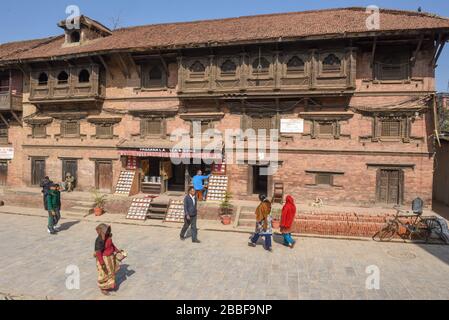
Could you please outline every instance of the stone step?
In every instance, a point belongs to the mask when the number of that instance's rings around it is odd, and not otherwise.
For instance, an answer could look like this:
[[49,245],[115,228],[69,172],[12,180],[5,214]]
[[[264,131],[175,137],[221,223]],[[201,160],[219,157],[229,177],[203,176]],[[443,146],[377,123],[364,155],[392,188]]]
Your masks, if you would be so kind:
[[238,226],[240,227],[244,226],[242,227],[253,227],[255,226],[255,222],[254,218],[252,219],[239,219]]
[[84,212],[88,213],[94,208],[89,208],[77,206],[73,206],[75,207],[71,207],[70,210],[72,212]]
[[87,211],[64,211],[60,214],[64,217],[68,217],[83,218],[89,216],[91,213]]
[[91,208],[93,208],[95,204],[94,202],[90,201],[76,201],[76,204],[82,206],[87,206]]

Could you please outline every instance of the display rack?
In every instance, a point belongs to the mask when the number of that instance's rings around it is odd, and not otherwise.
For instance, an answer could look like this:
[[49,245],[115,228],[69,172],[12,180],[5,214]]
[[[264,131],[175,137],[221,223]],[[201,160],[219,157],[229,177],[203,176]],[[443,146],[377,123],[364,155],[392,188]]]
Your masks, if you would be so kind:
[[150,208],[151,203],[153,199],[151,198],[138,198],[134,199],[128,212],[126,219],[137,220],[145,220],[147,219],[147,215]]
[[228,189],[228,176],[214,175],[209,178],[208,190],[207,195],[207,201],[223,201],[225,197],[225,195]]
[[130,195],[131,190],[135,176],[135,171],[127,170],[123,170],[121,173],[117,183],[116,189],[115,193],[118,194]]
[[167,213],[167,214],[164,221],[167,222],[176,222],[180,223],[184,222],[184,204],[182,200],[171,200],[169,206]]

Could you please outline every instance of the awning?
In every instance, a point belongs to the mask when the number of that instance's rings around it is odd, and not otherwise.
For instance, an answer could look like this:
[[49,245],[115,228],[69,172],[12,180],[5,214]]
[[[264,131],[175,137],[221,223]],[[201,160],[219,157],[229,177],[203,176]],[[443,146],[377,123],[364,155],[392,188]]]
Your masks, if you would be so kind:
[[386,96],[372,97],[359,96],[355,96],[351,98],[349,106],[354,109],[358,111],[374,112],[379,111],[417,111],[429,108],[428,102],[431,97],[429,96],[420,97],[412,96],[384,97]]

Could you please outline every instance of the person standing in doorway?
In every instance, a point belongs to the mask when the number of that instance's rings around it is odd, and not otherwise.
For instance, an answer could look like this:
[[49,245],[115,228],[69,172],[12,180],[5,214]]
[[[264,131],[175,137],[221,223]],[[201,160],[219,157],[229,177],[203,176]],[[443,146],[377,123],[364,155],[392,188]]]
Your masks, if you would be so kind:
[[256,216],[256,229],[254,234],[249,240],[248,245],[254,247],[255,247],[260,236],[264,236],[265,240],[264,249],[271,252],[272,250],[272,222],[271,211],[272,205],[268,198],[264,194],[259,196],[260,203],[255,212]]
[[206,191],[203,184],[204,180],[209,179],[210,175],[204,176],[201,170],[198,170],[197,174],[198,175],[194,176],[192,181],[196,196],[199,201],[203,201],[206,194]]
[[57,232],[54,227],[55,227],[56,213],[56,207],[55,205],[57,201],[56,198],[56,184],[52,184],[48,187],[50,188],[47,195],[46,200],[47,200],[48,218],[48,224],[47,229],[48,233],[52,234],[53,235],[57,233]]
[[44,208],[47,212],[48,211],[47,198],[51,183],[52,185],[53,183],[47,175],[42,181],[41,180],[40,187],[42,188],[43,198]]
[[286,198],[286,201],[283,207],[282,212],[280,226],[280,230],[283,236],[284,240],[284,245],[289,246],[287,247],[293,248],[296,242],[291,235],[291,231],[293,223],[295,219],[296,213],[296,206],[294,200],[292,196],[288,195]]
[[192,234],[192,243],[201,243],[198,239],[197,222],[197,204],[198,200],[195,194],[195,190],[193,187],[189,187],[188,193],[185,197],[184,202],[184,225],[181,231],[180,237],[181,241],[186,239],[185,235],[190,225]]

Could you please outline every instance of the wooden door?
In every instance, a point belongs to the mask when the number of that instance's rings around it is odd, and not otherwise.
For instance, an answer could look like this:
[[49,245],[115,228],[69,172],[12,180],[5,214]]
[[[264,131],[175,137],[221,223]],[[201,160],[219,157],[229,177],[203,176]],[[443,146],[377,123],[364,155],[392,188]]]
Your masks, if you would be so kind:
[[400,204],[402,201],[403,177],[402,170],[385,170],[381,169],[378,174],[378,179],[377,184],[378,194],[377,198],[378,202],[388,204]]
[[112,192],[113,177],[112,162],[110,161],[97,161],[96,164],[96,189],[97,189],[102,192]]
[[31,181],[33,186],[39,186],[41,182],[44,178],[46,176],[45,171],[45,160],[43,159],[32,159],[32,174]]
[[2,186],[6,186],[7,184],[7,178],[8,166],[7,161],[0,161],[0,185]]
[[63,160],[62,171],[62,181],[64,181],[67,173],[70,173],[75,179],[75,183],[76,183],[78,179],[77,174],[78,165],[78,161],[73,159],[66,159],[68,160]]

